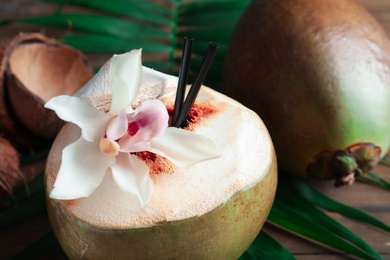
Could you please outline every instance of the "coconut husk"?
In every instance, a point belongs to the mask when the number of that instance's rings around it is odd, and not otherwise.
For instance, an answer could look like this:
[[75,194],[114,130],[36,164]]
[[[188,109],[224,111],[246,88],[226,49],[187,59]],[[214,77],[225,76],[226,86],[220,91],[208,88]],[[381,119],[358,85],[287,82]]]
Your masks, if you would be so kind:
[[25,182],[23,174],[19,171],[19,157],[18,153],[14,147],[4,138],[0,137],[0,199],[7,194],[11,194],[14,188],[21,185]]
[[87,59],[81,52],[46,37],[38,33],[22,33],[4,44],[0,51],[1,62],[0,69],[0,131],[15,145],[29,147],[44,147],[49,145],[63,125],[63,121],[57,117],[53,111],[44,108],[44,104],[51,98],[58,95],[72,95],[86,83],[93,75],[91,67],[88,63]]

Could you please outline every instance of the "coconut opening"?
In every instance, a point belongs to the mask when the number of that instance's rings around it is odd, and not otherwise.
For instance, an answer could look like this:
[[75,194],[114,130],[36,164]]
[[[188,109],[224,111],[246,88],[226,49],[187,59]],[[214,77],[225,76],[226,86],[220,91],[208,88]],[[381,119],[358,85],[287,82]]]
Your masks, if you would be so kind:
[[[216,112],[201,119],[191,126],[191,130],[214,141],[222,154],[220,158],[202,162],[187,169],[175,168],[175,172],[162,172],[153,176],[154,188],[152,199],[144,208],[140,207],[137,199],[129,196],[121,191],[115,183],[110,173],[106,174],[105,179],[90,197],[68,201],[57,201],[72,215],[78,219],[95,226],[106,228],[137,228],[154,226],[161,222],[181,220],[205,214],[222,205],[238,192],[251,188],[262,180],[268,171],[273,161],[273,145],[265,126],[256,114],[233,100],[206,87],[202,87],[196,102],[202,107],[213,107],[217,108]],[[61,153],[64,147],[80,138],[80,129],[72,124],[67,124],[60,133],[54,144],[48,161],[46,173],[47,189],[51,190],[61,162]],[[177,84],[177,79],[162,77],[162,74],[154,74],[159,76],[163,83],[152,85],[161,87],[161,91],[166,92],[158,96],[168,107],[174,105],[175,91],[166,91],[162,88],[170,89]],[[146,93],[145,88],[151,87],[143,84],[141,92]],[[89,93],[87,89],[83,89],[80,93]],[[96,98],[89,96],[96,102]],[[102,98],[104,93],[100,93]]]
[[62,47],[40,43],[34,43],[28,42],[28,44],[22,44],[15,49],[10,56],[9,62],[11,71],[29,91],[39,97],[45,102],[51,98],[60,94],[67,95],[72,95],[91,78],[91,73],[79,53],[69,48]]

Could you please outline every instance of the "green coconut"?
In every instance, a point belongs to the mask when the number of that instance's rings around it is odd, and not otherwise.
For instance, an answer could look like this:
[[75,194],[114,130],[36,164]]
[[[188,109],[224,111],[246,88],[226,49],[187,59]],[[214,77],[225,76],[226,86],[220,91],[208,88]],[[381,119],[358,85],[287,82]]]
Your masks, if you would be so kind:
[[[201,134],[213,140],[220,149],[222,154],[219,158],[199,163],[187,169],[168,168],[163,164],[151,168],[159,169],[158,172],[151,173],[154,184],[152,200],[144,207],[135,206],[136,199],[121,191],[114,182],[109,172],[102,183],[89,197],[75,200],[57,200],[47,197],[47,209],[54,232],[68,257],[74,259],[236,259],[246,251],[261,229],[271,208],[275,195],[277,180],[277,164],[272,142],[265,126],[256,114],[235,101],[206,87],[202,87],[190,116],[187,130]],[[157,98],[163,101],[168,109],[173,108],[177,78],[143,68],[143,82],[137,104],[149,99]],[[78,139],[80,135],[80,128],[68,122],[56,138],[48,158],[45,174],[45,182],[47,194],[51,191],[61,163],[61,156],[64,147]],[[110,104],[111,98],[104,85],[83,88],[77,95],[90,97],[96,107],[103,108]]]
[[384,30],[369,12],[351,0],[331,0],[314,2],[310,0],[266,0],[251,2],[238,23],[232,38],[226,59],[223,78],[226,93],[258,113],[269,129],[277,154],[280,168],[286,172],[301,176],[313,176],[324,179],[336,178],[336,185],[351,184],[355,175],[369,171],[389,149],[390,141],[390,43]]

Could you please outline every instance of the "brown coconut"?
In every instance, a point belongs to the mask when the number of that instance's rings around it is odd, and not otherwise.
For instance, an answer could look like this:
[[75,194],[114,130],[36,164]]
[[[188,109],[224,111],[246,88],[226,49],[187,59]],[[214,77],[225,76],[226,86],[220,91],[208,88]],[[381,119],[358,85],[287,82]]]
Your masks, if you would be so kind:
[[81,52],[50,39],[39,33],[30,33],[28,34],[20,34],[8,42],[4,44],[0,52],[1,61],[0,72],[0,129],[13,143],[32,146],[49,144],[63,125],[63,121],[58,118],[54,112],[44,108],[44,103],[54,96],[63,94],[72,95],[88,81],[93,75],[92,71],[85,56]]

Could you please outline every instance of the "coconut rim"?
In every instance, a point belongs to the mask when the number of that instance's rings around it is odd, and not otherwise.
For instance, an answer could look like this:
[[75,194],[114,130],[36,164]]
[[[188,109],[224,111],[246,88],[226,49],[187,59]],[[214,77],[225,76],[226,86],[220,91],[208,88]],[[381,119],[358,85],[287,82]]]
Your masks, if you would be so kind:
[[[227,201],[233,196],[241,191],[245,191],[251,188],[257,184],[262,181],[272,164],[274,160],[270,154],[272,153],[273,146],[268,135],[265,135],[270,143],[269,144],[267,153],[268,157],[264,156],[266,160],[265,167],[263,167],[261,171],[258,175],[256,180],[249,185],[245,185],[238,189],[235,189],[234,192],[230,192],[230,195],[224,197],[224,202],[214,202],[214,206],[206,209],[205,208],[203,212],[184,216],[174,220],[186,219],[194,217],[205,214],[222,205]],[[85,215],[81,216],[75,212],[71,208],[72,202],[68,203],[65,201],[58,201],[57,203],[68,209],[74,217],[84,221],[85,222],[95,226],[101,226],[99,227],[106,226],[103,224],[93,224],[93,221],[88,221]],[[167,219],[163,218],[156,222],[150,223],[148,222],[147,226],[141,226],[138,228],[148,227],[153,225],[156,223],[162,222],[173,221],[172,219]],[[46,179],[47,189],[48,193],[51,190],[53,182],[49,184],[50,180]],[[72,124],[68,123],[59,134],[60,138],[63,133],[60,133],[65,129],[70,126],[77,127]],[[49,155],[48,160],[49,162],[52,155],[53,148]],[[113,226],[109,228],[119,228],[123,229],[124,227]],[[116,187],[111,182],[111,188]],[[77,200],[76,201],[84,200],[88,200],[89,198]],[[103,182],[107,182],[107,175]],[[182,174],[177,172],[174,174]],[[54,142],[53,146],[57,145]],[[68,132],[67,136],[69,136],[69,130]],[[54,172],[50,174],[55,174]],[[112,182],[112,180],[109,181]]]
[[[218,100],[223,100],[224,106],[240,110],[241,114],[246,115],[246,120],[252,124],[253,132],[258,132],[257,140],[263,140],[260,146],[265,144],[266,148],[262,148],[266,156],[263,157],[267,159],[265,166],[259,168],[258,176],[254,177],[244,185],[242,184],[238,189],[237,187],[220,201],[214,201],[213,206],[209,206],[196,214],[188,215],[184,215],[173,220],[186,219],[204,214],[215,208],[227,201],[235,194],[240,191],[249,189],[261,181],[268,171],[273,159],[271,155],[273,149],[273,145],[266,128],[262,122],[254,112],[246,108],[237,102],[215,91],[203,86],[199,95],[202,102],[209,102],[213,104]],[[144,75],[149,73],[151,77],[155,77],[158,82],[152,86],[159,85],[160,91],[150,92],[145,86],[141,87],[141,95],[144,99],[155,98],[157,97],[166,102],[171,101],[175,88],[171,86],[177,86],[177,78],[148,69],[144,67]],[[104,86],[93,92],[90,91],[95,86],[91,86],[81,89],[76,95],[88,97],[96,107],[100,107],[99,96],[103,107],[109,103],[103,99],[107,97],[107,89],[101,90],[111,84],[103,84]],[[54,166],[50,162],[52,157],[58,157],[59,151],[52,150],[49,155],[48,164],[46,171],[46,175],[47,193],[52,188],[53,180],[56,170],[50,169]],[[147,221],[141,225],[135,224],[134,228],[151,226],[159,222],[170,221],[174,219],[165,216],[152,221]],[[75,212],[70,207],[66,209],[71,212],[75,217],[81,219],[85,222],[94,224],[95,220],[91,221],[85,215]],[[111,228],[121,228],[130,226],[129,223],[118,225],[107,225],[107,221],[96,225]],[[56,140],[61,138],[63,132],[69,125],[68,123],[57,137],[53,147],[57,146],[56,142],[64,142]],[[58,202],[66,208],[66,202]],[[102,70],[111,69],[103,66]],[[90,198],[76,200],[79,202]],[[91,93],[97,94],[98,96],[91,96]],[[150,84],[153,79],[148,79]],[[77,132],[73,138],[77,138]],[[205,168],[213,168],[210,165]],[[179,175],[177,172],[172,175]],[[135,101],[140,103],[140,100]],[[69,133],[66,134],[69,138]],[[206,204],[210,202],[203,202]],[[138,213],[141,215],[145,213]],[[111,79],[105,79],[109,81]],[[227,114],[229,111],[225,111]],[[253,158],[255,162],[257,160]],[[89,211],[85,209],[83,211]],[[93,193],[90,197],[94,195]]]

